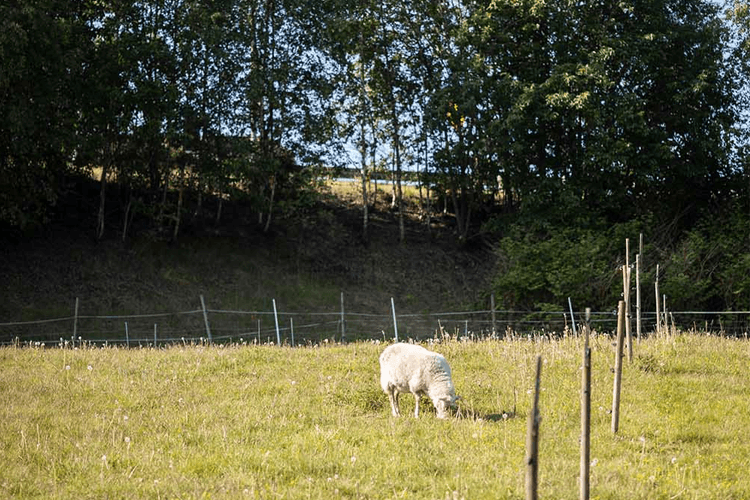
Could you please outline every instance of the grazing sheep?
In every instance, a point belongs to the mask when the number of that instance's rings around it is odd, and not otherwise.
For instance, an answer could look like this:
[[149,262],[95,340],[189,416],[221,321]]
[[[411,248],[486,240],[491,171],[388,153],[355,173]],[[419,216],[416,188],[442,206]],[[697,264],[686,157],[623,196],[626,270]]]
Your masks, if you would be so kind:
[[437,418],[446,418],[448,408],[458,400],[451,377],[451,370],[446,359],[442,355],[428,350],[420,346],[411,344],[397,343],[386,348],[380,356],[381,376],[381,386],[384,392],[388,395],[392,410],[393,416],[399,416],[398,399],[399,393],[410,392],[415,395],[416,402],[414,416],[418,418],[420,394],[426,395],[431,399],[437,411]]

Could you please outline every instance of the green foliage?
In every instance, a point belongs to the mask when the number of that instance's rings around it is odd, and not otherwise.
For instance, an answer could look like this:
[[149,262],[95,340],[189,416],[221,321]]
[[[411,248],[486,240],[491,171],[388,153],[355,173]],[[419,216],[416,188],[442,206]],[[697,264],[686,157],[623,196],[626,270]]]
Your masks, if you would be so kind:
[[664,268],[662,293],[666,295],[671,309],[678,310],[745,310],[750,298],[750,274],[748,266],[748,255],[750,255],[750,242],[747,236],[747,214],[733,210],[724,214],[712,214],[685,234],[675,248],[662,254],[667,257]]
[[41,0],[20,4],[4,4],[0,8],[0,114],[3,118],[0,122],[0,222],[20,227],[33,226],[46,222],[49,206],[54,204],[63,186],[62,179],[67,172],[67,163],[77,146],[75,123],[81,104],[83,74],[82,67],[91,47],[91,31],[87,25],[90,13],[85,2],[68,5],[52,0]]
[[639,223],[621,224],[606,228],[595,227],[587,228],[577,227],[545,228],[532,225],[526,226],[519,223],[511,228],[510,234],[502,238],[498,247],[498,266],[493,285],[497,297],[501,298],[503,307],[510,309],[532,310],[539,308],[544,304],[556,304],[557,310],[566,308],[568,296],[579,308],[590,307],[596,310],[608,310],[615,306],[622,287],[622,279],[617,264],[622,265],[625,238],[635,236],[630,240],[635,241],[639,232]]

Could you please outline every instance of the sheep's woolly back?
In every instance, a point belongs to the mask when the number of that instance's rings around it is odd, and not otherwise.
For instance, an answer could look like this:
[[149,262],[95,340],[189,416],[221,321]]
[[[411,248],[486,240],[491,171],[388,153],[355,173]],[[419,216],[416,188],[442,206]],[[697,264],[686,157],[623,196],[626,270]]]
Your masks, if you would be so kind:
[[424,394],[431,398],[437,409],[439,400],[448,400],[452,403],[455,399],[455,391],[452,380],[450,368],[447,361],[442,355],[428,350],[418,345],[399,343],[386,348],[380,356],[381,374],[381,387],[386,394],[394,388],[399,392],[410,392],[416,395]]

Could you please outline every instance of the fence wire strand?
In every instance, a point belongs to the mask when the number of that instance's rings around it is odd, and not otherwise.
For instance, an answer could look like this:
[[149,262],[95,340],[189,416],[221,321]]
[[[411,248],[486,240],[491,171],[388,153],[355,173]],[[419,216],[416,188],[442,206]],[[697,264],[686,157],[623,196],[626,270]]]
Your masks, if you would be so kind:
[[[210,339],[217,342],[277,343],[277,332],[273,311],[253,311],[210,309],[206,308],[168,313],[113,315],[81,315],[29,321],[0,322],[0,345],[25,344],[66,345],[84,342],[132,345],[182,343],[202,343]],[[570,331],[572,324],[570,311],[529,311],[495,310],[487,310],[425,313],[411,313],[395,314],[400,339],[424,340],[444,335],[460,338],[501,338],[508,332],[518,335],[560,335]],[[393,314],[331,311],[327,312],[300,312],[278,311],[278,336],[283,343],[299,345],[362,340],[388,340],[394,337]],[[693,330],[732,336],[747,336],[750,311],[675,311],[667,313],[666,324],[682,330]],[[590,325],[599,332],[608,333],[616,329],[616,315],[614,311],[590,312]],[[643,331],[653,333],[656,322],[656,313],[643,311],[641,315]],[[584,313],[574,313],[576,325],[585,323]],[[207,330],[204,314],[208,319],[210,334]],[[634,325],[635,312],[631,316]]]

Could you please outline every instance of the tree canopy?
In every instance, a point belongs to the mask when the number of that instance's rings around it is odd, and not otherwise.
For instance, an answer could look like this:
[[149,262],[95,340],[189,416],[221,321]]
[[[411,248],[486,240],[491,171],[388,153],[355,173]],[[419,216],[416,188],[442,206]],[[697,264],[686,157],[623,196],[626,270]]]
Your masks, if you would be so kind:
[[[557,246],[557,238],[588,239],[577,232],[636,221],[658,221],[657,227],[680,234],[694,229],[707,213],[741,212],[749,207],[747,143],[750,18],[745,2],[735,2],[726,12],[709,0],[491,0],[409,1],[193,0],[34,0],[0,5],[0,222],[20,228],[42,223],[72,174],[99,172],[102,187],[96,236],[103,238],[107,180],[116,180],[124,194],[121,204],[122,237],[134,212],[157,221],[170,216],[179,223],[183,193],[246,200],[266,229],[279,206],[299,196],[310,182],[304,173],[314,166],[361,165],[363,178],[380,163],[388,164],[398,180],[404,171],[420,171],[423,182],[439,192],[455,217],[457,237],[464,241],[491,230],[498,243],[509,237]],[[180,191],[174,206],[165,203],[168,192]],[[520,249],[508,243],[505,251],[521,259]]]

